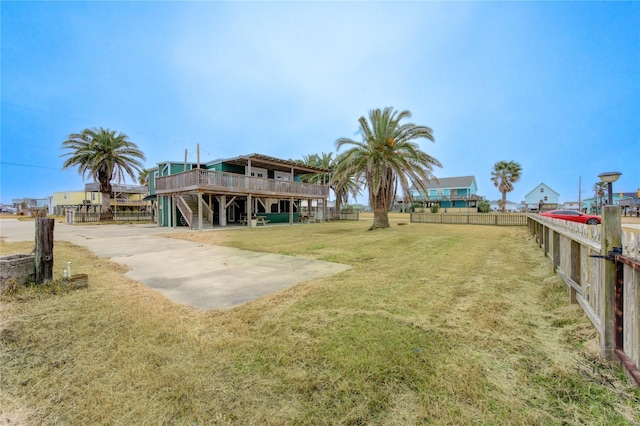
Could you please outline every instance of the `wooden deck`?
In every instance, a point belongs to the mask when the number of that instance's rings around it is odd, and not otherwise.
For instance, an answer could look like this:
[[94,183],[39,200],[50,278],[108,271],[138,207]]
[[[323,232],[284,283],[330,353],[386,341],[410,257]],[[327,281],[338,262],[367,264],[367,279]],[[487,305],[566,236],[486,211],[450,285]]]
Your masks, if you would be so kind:
[[157,178],[155,192],[159,195],[165,195],[198,191],[211,192],[216,194],[270,196],[284,198],[294,197],[301,198],[328,198],[329,186],[315,184],[253,177],[237,174],[200,169],[196,169],[172,175]]

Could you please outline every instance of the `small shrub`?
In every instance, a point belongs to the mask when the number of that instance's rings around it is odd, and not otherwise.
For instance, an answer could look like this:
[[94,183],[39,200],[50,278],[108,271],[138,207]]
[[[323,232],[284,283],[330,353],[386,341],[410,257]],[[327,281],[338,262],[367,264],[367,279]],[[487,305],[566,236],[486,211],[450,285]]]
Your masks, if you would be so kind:
[[432,205],[430,209],[431,213],[437,213],[439,210],[439,206],[437,205]]
[[348,206],[344,206],[340,208],[341,213],[354,213],[355,211],[355,209],[353,205],[346,205]]
[[478,209],[480,213],[488,213],[490,210],[490,203],[486,201],[480,201],[478,204]]

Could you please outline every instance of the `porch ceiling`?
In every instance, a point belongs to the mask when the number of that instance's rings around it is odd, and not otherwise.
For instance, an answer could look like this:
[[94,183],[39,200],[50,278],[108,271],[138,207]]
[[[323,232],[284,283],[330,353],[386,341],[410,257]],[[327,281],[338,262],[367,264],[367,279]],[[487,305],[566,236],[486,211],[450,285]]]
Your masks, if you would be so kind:
[[256,153],[223,160],[225,163],[243,166],[247,166],[249,158],[251,161],[251,165],[260,168],[270,169],[285,172],[290,172],[292,167],[296,171],[306,173],[313,173],[328,174],[329,170],[326,169],[303,165],[289,160],[284,160],[260,154]]

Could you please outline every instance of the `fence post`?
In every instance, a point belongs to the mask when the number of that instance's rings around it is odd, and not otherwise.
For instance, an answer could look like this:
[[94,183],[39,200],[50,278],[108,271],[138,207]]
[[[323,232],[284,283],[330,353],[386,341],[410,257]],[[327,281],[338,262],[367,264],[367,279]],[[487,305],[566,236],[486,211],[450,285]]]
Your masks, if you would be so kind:
[[[603,261],[601,281],[602,283],[601,308],[600,312],[602,312],[600,336],[600,351],[602,356],[606,359],[612,361],[616,359],[615,354],[615,296],[616,274],[615,262],[608,259]],[[606,205],[603,209],[602,222],[601,247],[601,255],[606,256],[613,251],[614,247],[621,247],[621,211],[619,206]]]
[[35,279],[37,284],[41,284],[52,279],[53,275],[53,252],[54,240],[53,233],[55,220],[48,218],[37,218],[35,224],[36,229],[35,236],[36,243],[35,252]]

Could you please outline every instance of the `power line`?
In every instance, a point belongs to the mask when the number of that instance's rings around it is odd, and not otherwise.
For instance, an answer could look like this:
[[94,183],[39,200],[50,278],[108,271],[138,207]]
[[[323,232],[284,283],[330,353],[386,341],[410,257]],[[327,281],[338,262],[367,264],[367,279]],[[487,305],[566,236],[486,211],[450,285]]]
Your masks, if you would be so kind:
[[0,164],[5,165],[33,168],[45,169],[60,170],[59,168],[43,166],[33,165],[15,163],[7,162],[0,161]]

